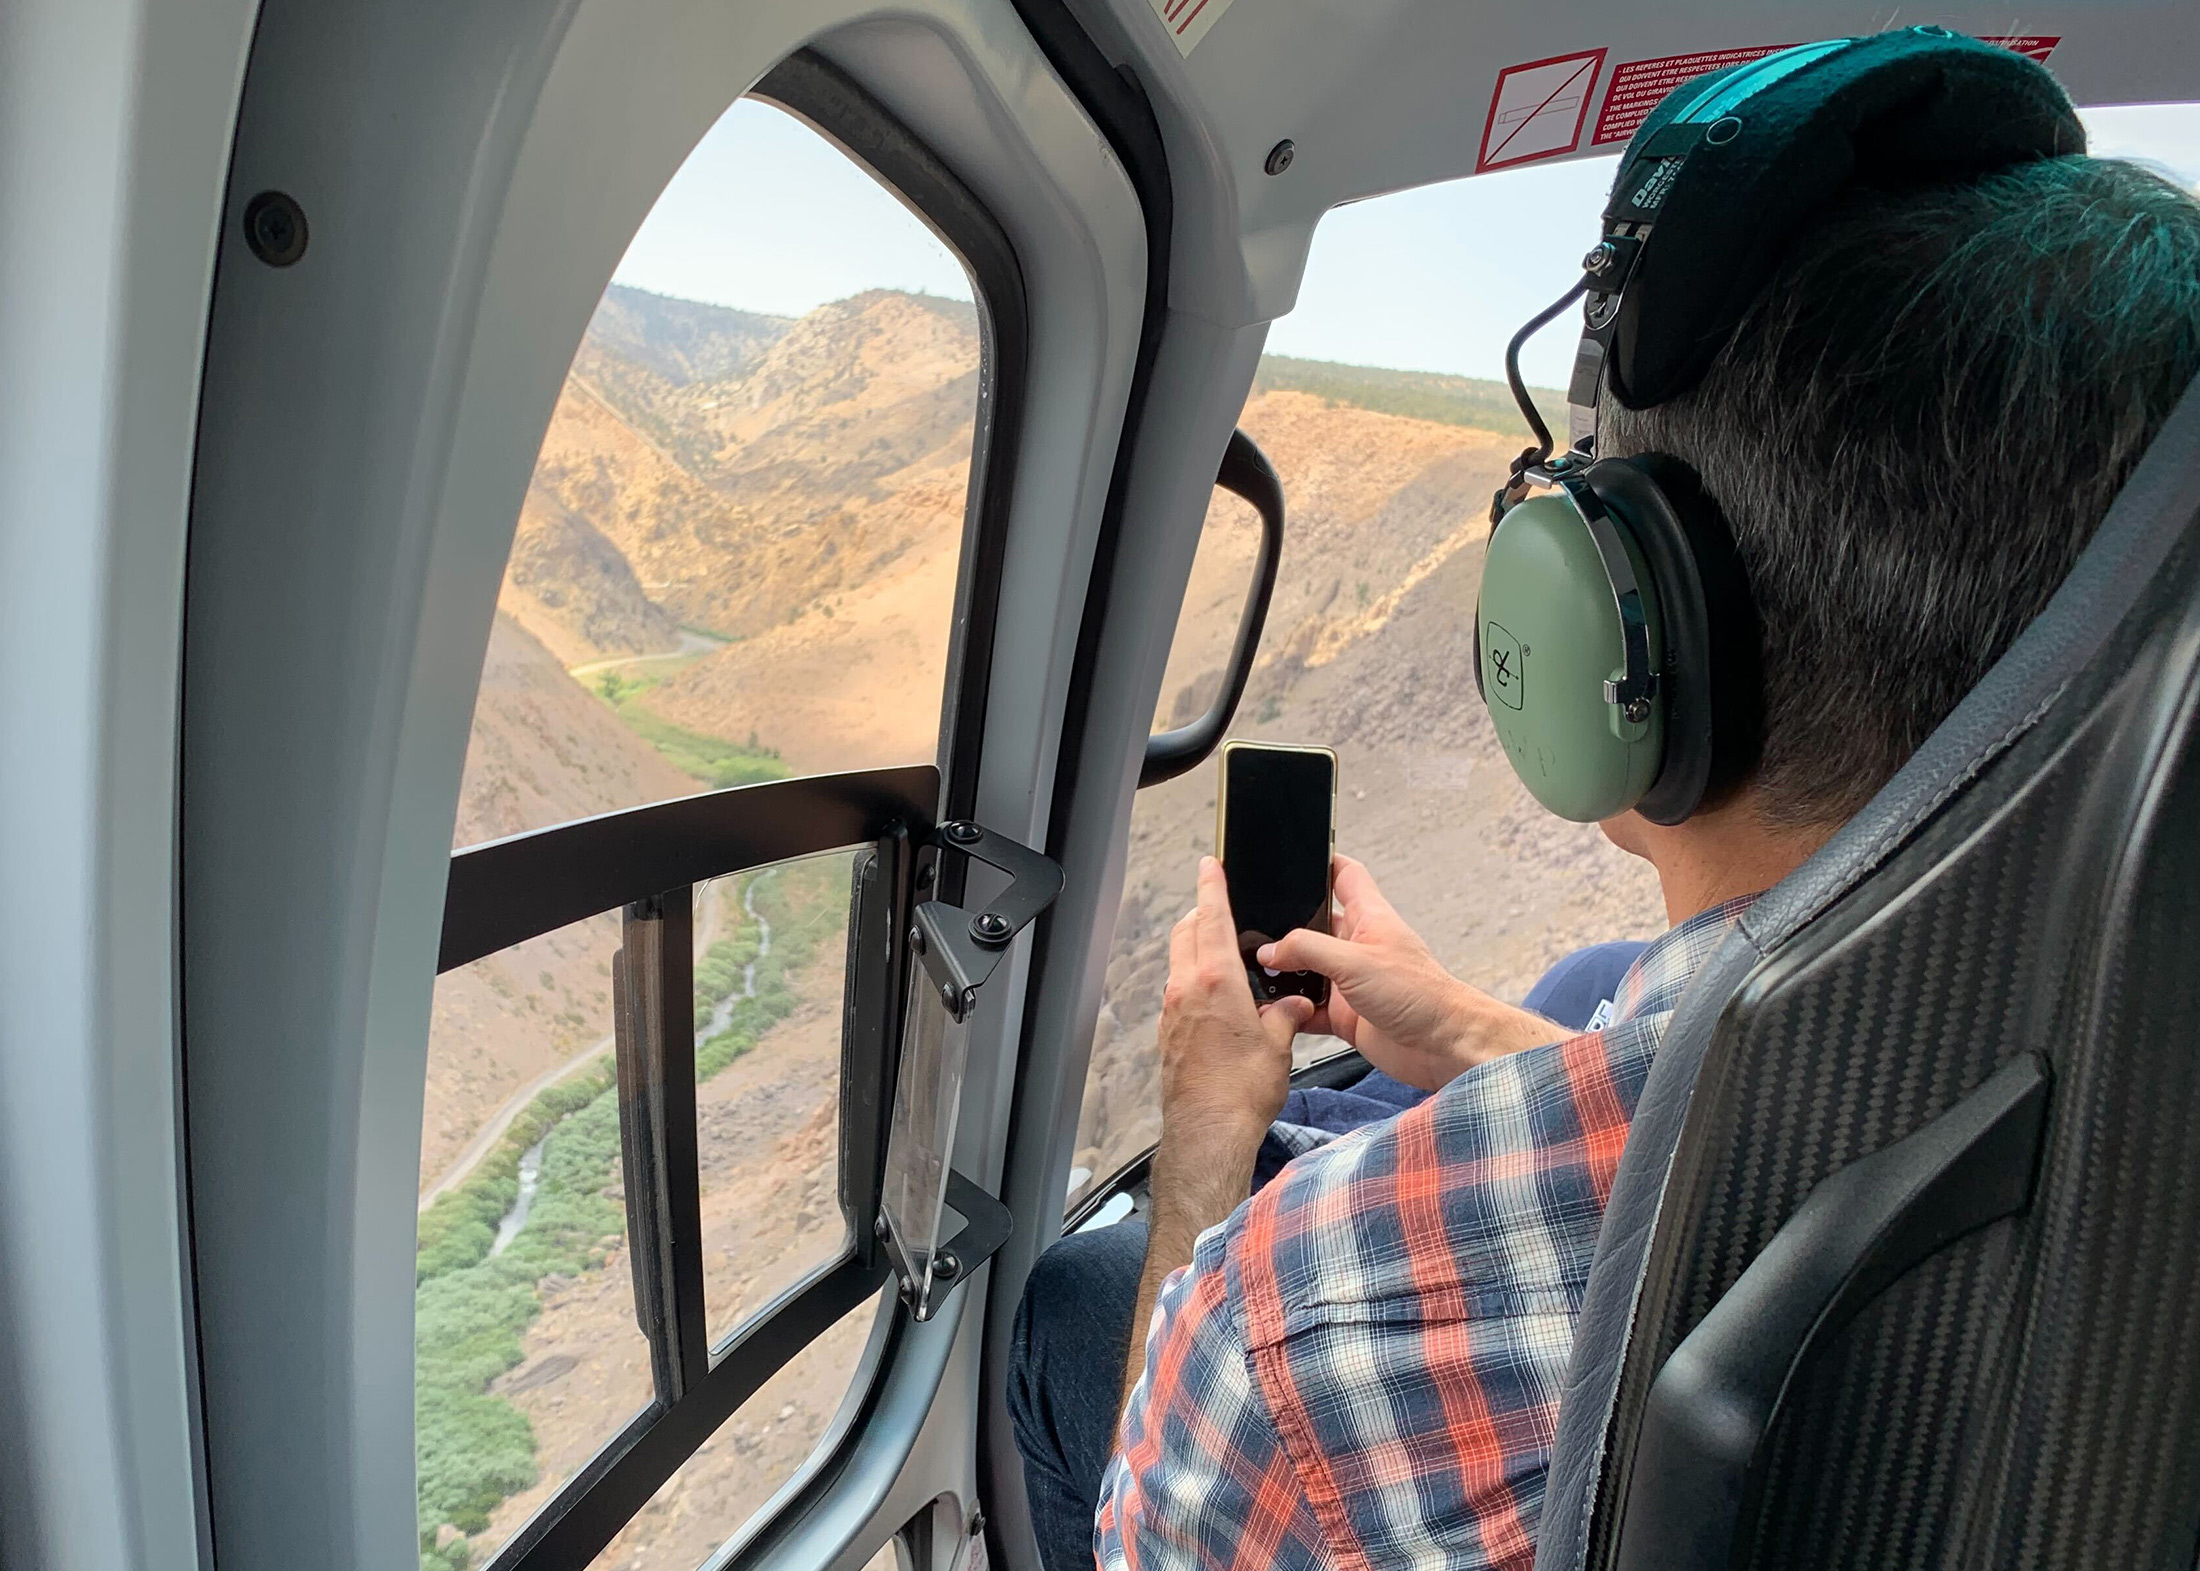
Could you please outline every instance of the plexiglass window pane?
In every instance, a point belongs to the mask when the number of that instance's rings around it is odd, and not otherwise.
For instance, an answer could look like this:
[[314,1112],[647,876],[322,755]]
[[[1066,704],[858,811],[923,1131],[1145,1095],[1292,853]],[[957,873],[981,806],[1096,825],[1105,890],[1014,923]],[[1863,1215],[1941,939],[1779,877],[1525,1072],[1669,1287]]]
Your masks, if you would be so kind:
[[867,1344],[878,1324],[884,1300],[869,1300],[834,1324],[766,1382],[676,1471],[591,1564],[591,1571],[693,1571],[738,1532],[779,1489],[801,1472],[849,1398],[855,1372],[864,1367]]
[[456,840],[461,846],[598,812],[786,775],[926,761],[936,754],[980,376],[978,312],[961,263],[892,195],[802,123],[763,103],[742,101],[706,136],[645,221],[588,327],[554,411],[522,505],[482,674]]
[[610,914],[558,930],[443,975],[436,988],[416,1277],[415,1390],[420,1520],[425,1565],[456,1567],[484,1561],[533,1510],[653,1399],[650,1350],[636,1323],[620,1162],[618,1099],[612,1087],[610,961],[619,944],[619,919]]
[[835,852],[715,881],[697,891],[697,1113],[706,1314],[713,1348],[779,1296],[845,1256],[852,1238],[839,1198],[842,1008],[854,852]]

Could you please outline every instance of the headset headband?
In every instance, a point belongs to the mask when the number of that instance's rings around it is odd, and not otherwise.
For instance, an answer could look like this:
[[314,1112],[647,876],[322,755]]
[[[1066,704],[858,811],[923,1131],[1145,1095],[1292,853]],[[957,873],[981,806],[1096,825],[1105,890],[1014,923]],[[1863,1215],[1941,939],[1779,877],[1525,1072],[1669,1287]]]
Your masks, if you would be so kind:
[[[1584,327],[1568,392],[1571,447],[1593,454],[1599,392],[1607,383],[1622,406],[1639,410],[1668,400],[1696,385],[1797,237],[1853,183],[1908,184],[1972,178],[2010,165],[2085,151],[2085,132],[2064,92],[2043,66],[2011,50],[1930,26],[1802,45],[1697,78],[1666,95],[1629,142],[1603,215],[1601,240],[1584,259],[1583,280],[1514,339],[1514,347],[1577,296],[1584,296]],[[1549,456],[1549,436],[1532,412],[1530,418]],[[1533,406],[1509,364],[1525,413]]]

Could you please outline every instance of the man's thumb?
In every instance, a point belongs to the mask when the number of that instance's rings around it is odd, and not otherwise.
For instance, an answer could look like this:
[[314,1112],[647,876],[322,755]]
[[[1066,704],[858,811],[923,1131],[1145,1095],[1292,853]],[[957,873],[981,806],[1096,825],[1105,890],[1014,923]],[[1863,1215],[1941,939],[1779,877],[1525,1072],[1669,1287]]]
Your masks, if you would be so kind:
[[1295,1037],[1313,1018],[1315,1006],[1312,1000],[1300,995],[1287,995],[1268,1006],[1260,1013],[1263,1028],[1277,1045],[1287,1047]]
[[1356,946],[1345,940],[1304,928],[1291,930],[1275,943],[1263,947],[1257,956],[1259,963],[1278,971],[1313,971],[1340,983],[1348,981],[1356,972]]

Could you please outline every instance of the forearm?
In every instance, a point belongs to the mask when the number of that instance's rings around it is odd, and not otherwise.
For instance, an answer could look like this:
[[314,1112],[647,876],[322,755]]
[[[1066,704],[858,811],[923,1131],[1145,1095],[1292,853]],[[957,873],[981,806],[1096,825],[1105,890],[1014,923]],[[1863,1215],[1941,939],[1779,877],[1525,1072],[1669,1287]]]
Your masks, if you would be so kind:
[[1456,1007],[1457,1030],[1454,1040],[1458,1069],[1463,1070],[1498,1057],[1557,1041],[1575,1034],[1567,1028],[1532,1011],[1503,1002],[1462,982]]
[[1199,1234],[1226,1220],[1249,1193],[1254,1161],[1264,1130],[1219,1130],[1200,1130],[1192,1140],[1173,1140],[1167,1131],[1155,1156],[1148,1209],[1148,1245],[1135,1305],[1119,1415],[1145,1368],[1147,1333],[1162,1285],[1173,1272],[1190,1264]]

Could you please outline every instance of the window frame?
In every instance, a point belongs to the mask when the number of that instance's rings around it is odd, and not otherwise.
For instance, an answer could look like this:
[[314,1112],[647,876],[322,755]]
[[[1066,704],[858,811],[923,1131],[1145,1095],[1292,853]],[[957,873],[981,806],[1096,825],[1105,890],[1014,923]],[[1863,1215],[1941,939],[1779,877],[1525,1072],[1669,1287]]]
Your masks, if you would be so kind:
[[[666,1009],[652,1066],[669,1184],[650,1220],[669,1230],[671,1281],[658,1306],[666,1318],[650,1331],[658,1392],[649,1407],[612,1436],[494,1554],[489,1571],[581,1571],[752,1394],[822,1333],[879,1292],[891,1273],[864,1219],[877,1213],[908,957],[905,938],[918,887],[948,902],[962,899],[967,858],[930,849],[932,825],[974,812],[997,612],[1028,383],[1030,323],[1023,271],[1007,232],[949,167],[851,76],[808,47],[777,65],[746,93],[801,120],[902,202],[959,259],[971,281],[981,349],[971,453],[936,762],[769,782],[650,804],[466,848],[451,855],[438,974],[574,921],[625,906],[629,920],[663,918],[662,996],[685,997],[692,962],[683,943],[695,884],[799,857],[863,846],[852,891],[841,1079],[841,1193],[856,1234],[848,1255],[780,1296],[714,1349],[708,1345],[698,1240],[692,1017]],[[748,1536],[796,1502],[855,1436],[838,1424],[752,1520],[727,1524],[727,1537]],[[895,1298],[874,1356],[853,1376],[843,1409],[865,1405],[903,1340],[909,1309]],[[629,1194],[630,1229],[642,1220],[642,1197]],[[622,1149],[633,1129],[622,1106]]]

